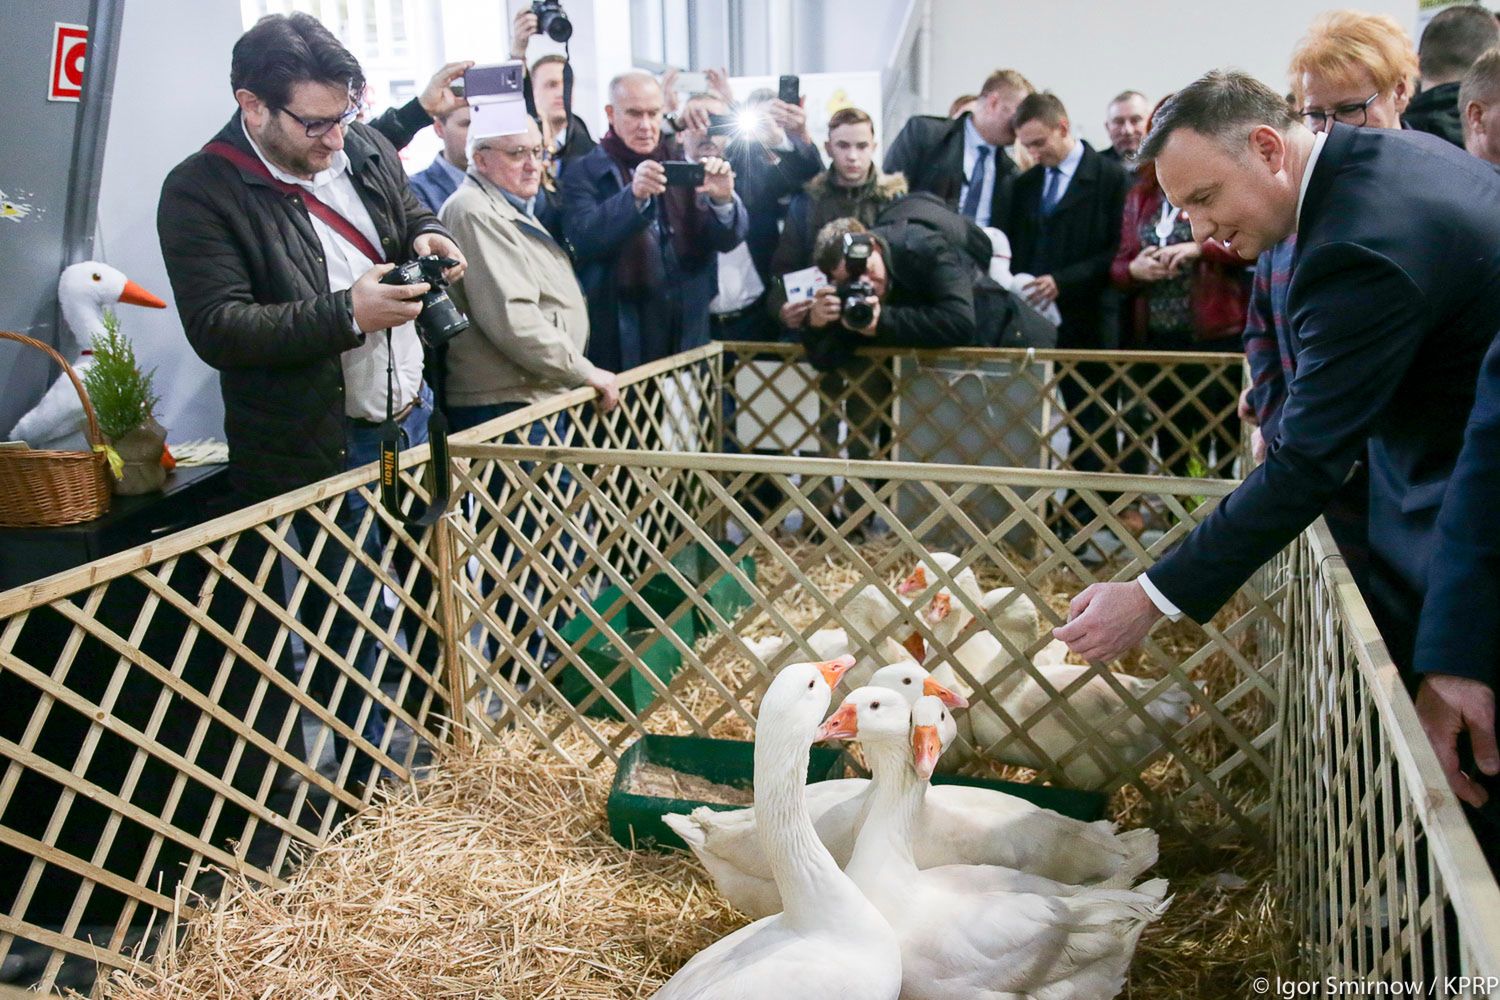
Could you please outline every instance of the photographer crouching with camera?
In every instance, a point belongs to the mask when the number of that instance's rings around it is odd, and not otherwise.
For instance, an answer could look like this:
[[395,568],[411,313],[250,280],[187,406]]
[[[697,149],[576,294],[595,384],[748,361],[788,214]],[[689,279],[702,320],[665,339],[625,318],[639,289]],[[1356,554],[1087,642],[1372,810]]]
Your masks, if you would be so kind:
[[[848,428],[845,446],[849,459],[881,458],[889,442],[891,381],[884,365],[854,356],[861,347],[936,348],[974,346],[977,336],[974,293],[975,265],[933,229],[906,219],[869,230],[856,218],[841,218],[828,223],[816,235],[813,262],[832,283],[817,289],[801,333],[809,361],[819,370],[840,372],[848,383],[843,412]],[[844,519],[855,518],[862,501],[846,489],[841,505]],[[883,526],[872,519],[856,531],[881,533]]]
[[[424,312],[424,295],[443,303],[426,277],[433,271],[451,282],[464,275],[464,256],[438,221],[413,195],[395,150],[381,134],[356,121],[365,81],[360,65],[324,26],[308,14],[265,16],[235,43],[230,78],[238,109],[217,137],[170,172],[162,191],[157,223],[164,258],[188,340],[201,358],[220,372],[231,484],[240,504],[261,501],[377,460],[384,423],[395,423],[410,446],[425,442],[434,396],[424,380],[424,348],[413,322]],[[368,688],[347,679],[310,647],[306,683],[343,724],[332,733],[336,757],[356,784],[370,779],[373,761],[347,759],[347,728],[380,746],[388,716],[375,696],[378,647],[343,608],[334,608],[324,639],[334,655],[348,659],[368,681]],[[373,574],[336,543],[320,546],[313,567],[326,581],[307,587],[295,612],[314,634],[324,627],[332,590],[380,616]],[[407,644],[429,671],[438,663],[438,638],[405,612]],[[350,538],[358,538],[367,502],[353,491],[336,507],[335,522]],[[306,512],[292,521],[302,553],[311,555],[321,526]],[[380,564],[383,534],[378,522],[364,534],[365,551]],[[256,536],[246,535],[234,556],[252,567]],[[395,575],[406,580],[407,549],[396,545]],[[423,604],[431,583],[418,573],[412,596]],[[463,319],[433,315],[441,335]],[[279,595],[283,575],[271,571],[264,585]],[[352,573],[340,586],[347,561]]]

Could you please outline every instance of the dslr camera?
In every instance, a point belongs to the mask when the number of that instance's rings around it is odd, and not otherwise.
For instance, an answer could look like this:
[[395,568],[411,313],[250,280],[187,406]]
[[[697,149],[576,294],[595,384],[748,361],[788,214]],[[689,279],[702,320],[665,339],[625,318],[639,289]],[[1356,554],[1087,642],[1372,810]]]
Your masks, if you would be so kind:
[[443,271],[458,264],[457,260],[435,255],[426,255],[399,265],[380,278],[381,283],[392,285],[410,285],[427,282],[431,288],[421,297],[422,309],[416,320],[416,328],[420,338],[426,347],[433,349],[441,346],[469,327],[469,321],[459,310],[446,291],[449,284],[443,275]]
[[868,233],[846,233],[843,238],[843,263],[847,278],[837,286],[836,290],[841,306],[841,317],[846,326],[857,329],[866,327],[874,317],[874,307],[866,300],[876,294],[873,285],[865,276],[868,260],[873,249],[873,241]]
[[546,35],[554,41],[561,43],[568,41],[573,31],[572,25],[562,8],[561,0],[532,0],[531,11],[537,18],[539,32]]

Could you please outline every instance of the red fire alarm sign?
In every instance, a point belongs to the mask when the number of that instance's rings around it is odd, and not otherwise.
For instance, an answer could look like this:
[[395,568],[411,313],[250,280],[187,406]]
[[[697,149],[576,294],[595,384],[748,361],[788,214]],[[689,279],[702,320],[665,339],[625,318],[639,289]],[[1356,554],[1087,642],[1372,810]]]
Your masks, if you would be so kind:
[[88,32],[87,26],[61,23],[55,23],[49,77],[48,100],[78,102],[81,97]]

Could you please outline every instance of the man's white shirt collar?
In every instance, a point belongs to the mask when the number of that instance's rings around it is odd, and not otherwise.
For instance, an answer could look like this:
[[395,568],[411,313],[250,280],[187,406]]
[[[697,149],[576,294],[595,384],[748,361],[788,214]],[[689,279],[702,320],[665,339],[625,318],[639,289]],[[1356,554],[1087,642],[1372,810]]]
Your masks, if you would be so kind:
[[1299,229],[1303,206],[1315,167],[1328,137],[1328,132],[1317,132],[1314,138],[1314,145],[1304,169],[1298,197],[1296,217]]

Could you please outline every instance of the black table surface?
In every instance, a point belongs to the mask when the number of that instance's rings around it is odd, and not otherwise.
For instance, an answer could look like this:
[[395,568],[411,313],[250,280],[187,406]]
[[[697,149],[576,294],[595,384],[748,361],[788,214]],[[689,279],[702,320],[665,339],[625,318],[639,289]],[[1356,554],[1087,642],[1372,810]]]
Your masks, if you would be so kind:
[[0,591],[19,586],[158,539],[228,511],[229,491],[226,464],[179,467],[170,472],[162,491],[137,496],[114,496],[109,511],[94,520],[72,525],[38,528],[0,528]]

